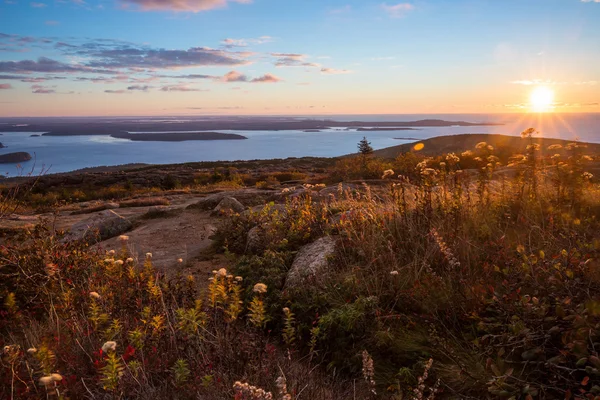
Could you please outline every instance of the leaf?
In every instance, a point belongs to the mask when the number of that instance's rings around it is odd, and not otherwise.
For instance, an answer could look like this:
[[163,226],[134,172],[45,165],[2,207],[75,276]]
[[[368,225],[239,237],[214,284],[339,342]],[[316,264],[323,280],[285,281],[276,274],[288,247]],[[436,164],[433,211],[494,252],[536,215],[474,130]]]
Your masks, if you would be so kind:
[[586,376],[582,381],[581,384],[582,386],[586,386],[588,383],[590,378],[588,377],[590,376]]

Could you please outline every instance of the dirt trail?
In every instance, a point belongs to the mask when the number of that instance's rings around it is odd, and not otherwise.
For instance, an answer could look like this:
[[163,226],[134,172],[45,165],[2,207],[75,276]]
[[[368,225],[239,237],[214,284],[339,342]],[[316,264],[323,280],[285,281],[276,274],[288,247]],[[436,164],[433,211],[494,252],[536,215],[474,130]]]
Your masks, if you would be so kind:
[[[182,273],[195,275],[199,283],[205,282],[212,270],[227,266],[225,258],[215,253],[211,247],[214,242],[209,238],[216,230],[220,219],[210,215],[210,211],[186,210],[187,205],[194,204],[205,195],[187,194],[165,195],[156,196],[170,200],[170,205],[158,207],[162,211],[168,211],[149,218],[146,214],[149,210],[158,208],[150,206],[118,208],[113,211],[133,222],[134,228],[124,234],[129,236],[128,246],[133,256],[142,262],[145,258],[146,253],[152,253],[153,263],[157,268],[170,274]],[[49,218],[56,230],[67,230],[76,223],[89,218],[96,213],[71,215],[71,211],[78,209],[80,205],[71,205],[67,208],[59,209],[57,214],[45,214],[20,216],[0,221],[0,228],[20,229],[37,223],[40,217]],[[117,236],[96,244],[94,247],[104,250],[120,249],[121,243]],[[177,262],[182,258],[182,263]]]

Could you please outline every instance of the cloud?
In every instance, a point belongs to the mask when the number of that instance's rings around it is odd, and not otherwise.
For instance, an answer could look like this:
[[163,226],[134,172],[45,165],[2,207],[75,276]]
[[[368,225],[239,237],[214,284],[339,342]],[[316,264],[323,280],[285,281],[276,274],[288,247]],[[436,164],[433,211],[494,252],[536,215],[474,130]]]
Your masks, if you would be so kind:
[[185,85],[166,85],[168,86],[164,86],[159,90],[166,92],[195,92],[206,91],[206,90],[194,88],[191,88]]
[[581,0],[582,2],[587,3],[600,3],[600,0]]
[[533,80],[517,80],[510,82],[513,84],[523,85],[527,86],[536,85],[555,85],[558,83],[553,81],[547,80],[535,79]]
[[47,5],[43,3],[33,2],[30,3],[31,7],[36,8],[45,8]]
[[329,10],[329,14],[335,15],[351,13],[352,7],[351,5],[346,5],[341,7],[331,9]]
[[389,5],[385,3],[381,5],[381,6],[384,11],[389,15],[394,18],[398,18],[403,17],[406,13],[415,9],[413,5],[409,3],[401,3],[393,5]]
[[221,41],[222,46],[226,48],[246,47],[252,45],[257,45],[270,42],[274,39],[269,36],[260,36],[262,37],[255,38],[239,39],[227,38]]
[[276,57],[275,64],[276,67],[320,67],[320,65],[315,63],[308,62],[304,61],[307,56],[303,54],[291,53],[271,53],[270,56]]
[[0,84],[0,90],[3,90],[12,89],[12,85],[10,84]]
[[143,85],[134,85],[127,87],[127,90],[132,91],[142,91],[147,92],[153,86]]
[[247,76],[236,71],[231,71],[229,72],[223,76],[222,80],[225,82],[246,82],[250,79]]
[[32,89],[32,93],[37,94],[52,94],[56,93],[55,89],[49,88],[51,87],[47,87],[40,85],[32,85],[31,88]]
[[143,11],[168,10],[174,11],[197,12],[226,7],[230,2],[237,3],[248,4],[252,2],[252,0],[119,0],[126,7],[130,5],[134,5]]
[[281,81],[281,79],[273,74],[268,73],[260,77],[252,79],[251,82],[254,83],[275,83]]
[[348,74],[353,72],[349,70],[342,70],[331,68],[321,68],[321,73],[326,74]]
[[106,90],[103,92],[110,94],[124,94],[129,93],[128,91],[124,90]]
[[72,65],[64,63],[44,57],[40,57],[37,61],[32,60],[12,61],[0,61],[0,72],[18,73],[41,72],[83,72],[106,73],[115,73],[112,71],[100,70],[76,64]]
[[176,68],[208,66],[230,66],[243,65],[249,63],[243,59],[244,53],[235,53],[201,47],[192,48],[185,50],[149,49],[131,46],[102,49],[81,49],[74,54],[94,58],[85,65],[92,67],[113,68],[159,68],[163,69]]
[[60,22],[55,20],[47,20],[49,21],[45,21],[45,25],[51,26],[55,26],[60,24]]

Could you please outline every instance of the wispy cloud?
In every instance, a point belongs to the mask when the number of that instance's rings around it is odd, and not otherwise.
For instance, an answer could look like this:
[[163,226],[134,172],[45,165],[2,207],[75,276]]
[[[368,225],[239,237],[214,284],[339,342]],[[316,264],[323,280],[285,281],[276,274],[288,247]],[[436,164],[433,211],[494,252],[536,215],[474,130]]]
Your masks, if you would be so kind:
[[329,10],[329,14],[335,15],[346,14],[350,13],[352,10],[352,6],[350,5],[347,5],[336,8],[333,8]]
[[348,74],[353,72],[349,70],[329,68],[321,68],[321,73],[326,74]]
[[49,21],[45,21],[45,25],[51,26],[55,26],[60,24],[60,22],[55,20],[47,20]]
[[222,46],[226,48],[246,47],[252,45],[257,45],[273,41],[273,38],[269,36],[262,36],[257,38],[246,38],[238,39],[228,38],[221,41]]
[[37,94],[52,94],[56,93],[56,90],[52,88],[54,88],[54,86],[52,87],[47,87],[40,85],[32,85],[31,88],[32,89],[32,93]]
[[47,5],[43,3],[33,2],[30,3],[31,7],[36,8],[45,8]]
[[122,94],[131,93],[126,90],[106,90],[103,92],[110,94]]
[[409,12],[415,9],[415,6],[409,3],[399,3],[394,5],[390,5],[386,3],[380,5],[384,11],[389,15],[394,18],[399,18],[405,16]]
[[253,83],[275,83],[280,81],[282,80],[278,77],[272,74],[268,73],[260,77],[255,78],[250,81]]
[[151,90],[152,86],[144,85],[134,85],[127,87],[127,90],[132,91],[142,91],[147,92],[150,88]]
[[166,85],[168,86],[163,86],[160,90],[164,92],[194,92],[207,91],[209,90],[203,89],[191,88],[185,85]]
[[11,89],[13,88],[11,84],[0,84],[0,90],[4,90]]
[[276,57],[275,63],[274,63],[276,67],[320,67],[319,64],[306,61],[307,55],[303,54],[293,53],[271,53],[271,56]]
[[143,11],[165,10],[169,10],[181,12],[199,12],[213,9],[226,7],[230,3],[238,3],[247,4],[252,3],[252,0],[120,0],[121,4],[125,7],[132,5]]

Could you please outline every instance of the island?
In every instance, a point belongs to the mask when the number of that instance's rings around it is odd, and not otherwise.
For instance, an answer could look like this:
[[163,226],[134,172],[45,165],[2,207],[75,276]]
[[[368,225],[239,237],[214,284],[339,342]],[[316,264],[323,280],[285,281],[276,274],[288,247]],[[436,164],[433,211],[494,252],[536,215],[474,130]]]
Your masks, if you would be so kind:
[[160,133],[142,133],[121,132],[109,135],[114,138],[125,139],[133,141],[152,141],[175,142],[199,140],[244,140],[249,138],[236,134],[230,134],[215,132],[182,132]]
[[2,148],[6,148],[5,147],[0,141],[0,149]]
[[25,152],[12,152],[14,153],[9,153],[2,155],[0,155],[0,164],[13,164],[28,161],[32,159],[32,157],[29,153]]
[[352,130],[358,129],[365,130],[373,130],[383,128],[394,130],[406,128],[441,127],[461,126],[465,127],[502,125],[497,123],[483,122],[452,121],[437,119],[426,119],[411,121],[338,121],[327,119],[309,119],[293,117],[204,117],[193,116],[184,118],[168,117],[124,118],[99,118],[90,117],[52,118],[5,118],[0,126],[0,132],[30,132],[41,133],[45,136],[67,136],[110,135],[131,132],[182,133],[186,132],[199,133],[215,133],[219,131],[317,131],[329,129]]
[[414,128],[398,127],[376,127],[374,128],[358,128],[357,131],[360,132],[368,132],[387,131],[395,131],[414,130],[418,130]]

